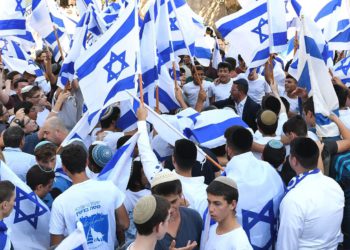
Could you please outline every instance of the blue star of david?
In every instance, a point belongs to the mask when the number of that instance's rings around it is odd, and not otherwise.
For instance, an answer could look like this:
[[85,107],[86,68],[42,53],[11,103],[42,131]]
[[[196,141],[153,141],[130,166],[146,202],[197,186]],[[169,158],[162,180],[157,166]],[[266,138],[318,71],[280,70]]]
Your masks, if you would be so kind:
[[[28,193],[24,192],[23,190],[18,187],[16,187],[16,200],[14,208],[15,209],[15,213],[14,224],[24,221],[28,221],[33,227],[35,230],[37,227],[38,219],[39,217],[47,212],[47,209],[43,206],[39,202],[37,197],[34,192]],[[21,206],[21,201],[25,201],[23,200],[28,200],[34,203],[30,205],[35,205],[34,213],[30,214],[27,214],[23,211],[21,209],[20,204]]]
[[4,51],[8,51],[8,46],[7,48],[8,42],[6,39],[0,39],[0,40],[4,42],[4,45],[1,50]]
[[347,65],[344,63],[348,60],[342,60],[341,63],[340,67],[337,68],[336,71],[341,70],[343,70],[341,71],[345,74],[343,75],[347,75],[350,68],[350,61],[349,59]]
[[[270,200],[262,209],[259,213],[256,213],[252,211],[242,209],[242,225],[254,249],[268,249],[272,246],[275,241],[276,236],[275,233],[275,219],[273,205],[273,200]],[[264,222],[270,225],[270,238],[267,243],[263,247],[259,246],[255,246],[251,241],[251,237],[250,232],[253,228],[253,227],[259,223],[260,222]]]
[[170,23],[170,27],[172,31],[179,30],[179,29],[176,24],[176,17],[172,17],[174,18],[169,18]]
[[21,4],[22,4],[22,0],[16,0],[17,3],[15,11],[18,11],[22,13],[23,16],[25,12],[25,8],[23,8]]
[[[108,73],[108,77],[107,82],[109,82],[114,79],[117,79],[121,73],[125,68],[129,67],[125,60],[126,50],[118,55],[114,54],[116,53],[111,52],[110,59],[110,60],[104,67],[104,68]],[[119,61],[121,65],[120,70],[117,72],[113,72],[113,70],[112,68],[114,63],[116,62]]]
[[267,25],[268,21],[262,18],[259,21],[259,23],[257,27],[250,31],[259,35],[260,43],[263,43],[267,38],[268,40],[268,35],[262,33],[262,27],[265,25]]

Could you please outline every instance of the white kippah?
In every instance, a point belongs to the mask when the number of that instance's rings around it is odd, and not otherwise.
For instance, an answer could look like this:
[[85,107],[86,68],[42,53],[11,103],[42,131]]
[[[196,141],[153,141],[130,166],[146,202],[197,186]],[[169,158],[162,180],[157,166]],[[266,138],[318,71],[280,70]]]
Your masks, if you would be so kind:
[[227,185],[233,188],[237,189],[237,185],[234,180],[228,177],[224,176],[220,176],[215,179],[213,180],[216,181],[217,181]]
[[133,218],[135,223],[138,224],[143,224],[150,220],[151,218],[154,214],[156,209],[156,205],[157,205],[155,197],[152,195],[147,195],[149,196],[145,196],[140,199],[135,206],[133,212]]
[[21,89],[21,93],[23,93],[21,94],[29,92],[34,86],[30,85],[26,86]]
[[167,169],[163,169],[162,171],[156,174],[151,182],[151,188],[152,188],[158,185],[163,183],[172,181],[177,180],[179,180],[178,176],[173,172]]

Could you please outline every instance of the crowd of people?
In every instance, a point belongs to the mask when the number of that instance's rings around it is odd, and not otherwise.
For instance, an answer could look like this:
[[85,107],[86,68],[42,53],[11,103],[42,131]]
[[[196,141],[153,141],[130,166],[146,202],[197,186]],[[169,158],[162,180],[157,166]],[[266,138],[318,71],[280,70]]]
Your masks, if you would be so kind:
[[[70,140],[67,145],[61,145],[83,114],[84,99],[77,80],[72,80],[63,90],[56,85],[60,66],[60,62],[55,62],[49,49],[36,51],[35,63],[45,72],[46,81],[38,83],[34,72],[21,73],[1,68],[0,89],[0,107],[1,159],[46,205],[52,211],[49,223],[50,243],[53,249],[75,230],[78,220],[83,224],[89,249],[126,249],[131,250],[148,249],[203,249],[207,250],[222,249],[279,249],[283,250],[306,249],[350,249],[350,132],[349,89],[336,77],[331,78],[339,101],[339,115],[331,114],[329,118],[338,126],[340,137],[319,138],[316,132],[316,118],[313,99],[288,72],[289,63],[285,64],[275,53],[268,64],[259,68],[248,69],[242,57],[232,58],[222,54],[223,60],[216,68],[202,66],[186,55],[181,57],[180,68],[180,80],[174,91],[181,108],[171,111],[169,115],[175,115],[180,111],[191,107],[198,112],[219,109],[232,109],[244,122],[248,128],[239,125],[228,127],[225,132],[226,144],[213,148],[201,148],[223,168],[221,170],[212,161],[197,162],[197,145],[189,139],[178,140],[174,145],[165,145],[172,152],[164,158],[154,153],[166,144],[146,122],[148,111],[142,104],[137,111],[137,129],[126,132],[117,127],[121,113],[119,103],[110,106],[103,112],[98,125],[87,138]],[[111,182],[98,180],[98,175],[112,158],[135,133],[139,133],[137,145],[134,150],[131,172],[124,172],[128,178],[127,190],[121,190]],[[15,203],[16,187],[9,180],[0,180],[0,249],[10,249],[14,244],[4,219],[10,215]]]

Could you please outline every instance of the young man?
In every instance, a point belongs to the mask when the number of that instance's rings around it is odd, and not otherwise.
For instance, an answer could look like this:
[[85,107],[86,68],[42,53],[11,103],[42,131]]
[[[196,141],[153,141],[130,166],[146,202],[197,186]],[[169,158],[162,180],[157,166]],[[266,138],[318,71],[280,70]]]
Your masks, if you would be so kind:
[[223,100],[227,99],[230,95],[230,91],[232,87],[233,81],[230,76],[231,69],[232,69],[231,65],[227,62],[220,62],[218,65],[218,82],[213,87],[214,102]]
[[344,202],[344,193],[338,184],[332,179],[322,174],[317,167],[320,152],[318,146],[312,139],[303,137],[298,137],[291,142],[291,148],[289,160],[291,166],[297,175],[289,184],[287,188],[287,192],[280,205],[280,225],[278,233],[276,249],[337,249],[338,245],[342,240],[342,234],[340,229],[343,216]]
[[33,190],[38,197],[42,199],[49,208],[51,208],[52,204],[53,201],[52,196],[47,196],[52,189],[53,184],[55,177],[53,170],[48,170],[38,165],[34,165],[33,167],[28,170],[26,177],[26,182],[29,187]]
[[8,217],[11,213],[14,206],[16,195],[15,190],[15,186],[9,181],[0,181],[0,249],[5,250],[13,249],[12,248],[11,243],[9,238],[7,234],[7,229],[8,229],[6,225],[3,221],[4,218]]
[[135,226],[137,230],[137,235],[135,240],[126,250],[132,250],[155,249],[156,241],[162,239],[168,230],[169,216],[170,203],[165,199],[159,196],[153,195],[149,195],[143,197],[139,200],[134,208],[133,215]]
[[207,188],[208,207],[211,218],[217,222],[217,223],[210,228],[208,240],[205,245],[205,250],[226,249],[240,249],[248,250],[253,249],[250,244],[247,235],[237,220],[236,215],[236,209],[239,195],[236,183],[228,177],[220,176],[215,179]]
[[202,219],[198,212],[183,206],[182,203],[186,203],[183,198],[182,191],[182,186],[178,177],[175,173],[166,169],[156,174],[151,182],[151,188],[152,194],[158,195],[165,198],[171,203],[169,226],[165,236],[163,239],[158,241],[155,248],[157,250],[169,249],[173,240],[176,240],[176,247],[182,247],[186,246],[194,249],[198,249],[197,244],[200,240],[202,229]]
[[85,170],[87,162],[87,153],[81,145],[71,144],[63,148],[61,155],[63,169],[73,182],[72,186],[54,200],[51,213],[50,223],[51,245],[57,245],[63,240],[65,235],[71,233],[75,230],[77,221],[81,221],[84,226],[87,239],[87,243],[90,249],[114,249],[116,245],[116,229],[121,230],[125,230],[129,225],[129,219],[123,204],[125,195],[110,181],[98,181],[88,179]]

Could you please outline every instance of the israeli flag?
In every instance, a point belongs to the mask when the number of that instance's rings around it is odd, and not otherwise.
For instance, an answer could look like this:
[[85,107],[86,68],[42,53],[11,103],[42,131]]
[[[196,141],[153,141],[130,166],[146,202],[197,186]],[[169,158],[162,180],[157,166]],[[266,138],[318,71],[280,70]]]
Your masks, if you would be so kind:
[[90,113],[97,111],[105,105],[109,105],[114,102],[129,99],[129,95],[125,94],[125,90],[133,91],[136,95],[137,87],[137,83],[135,80],[137,72],[136,59],[139,48],[138,25],[137,11],[134,4],[129,4],[117,20],[99,39],[96,43],[95,43],[78,58],[74,66],[79,80],[79,84],[87,107]]
[[19,35],[25,35],[26,33],[26,20],[24,15],[26,11],[25,5],[26,1],[22,0],[6,0],[0,2],[0,36]]
[[121,147],[118,149],[111,159],[102,170],[98,176],[98,180],[109,180],[113,182],[120,190],[124,191],[126,190],[130,175],[134,151],[134,149],[140,134],[136,133]]
[[298,81],[299,86],[306,88],[313,96],[316,120],[316,126],[318,137],[329,137],[338,136],[339,132],[337,127],[328,117],[331,112],[338,114],[339,105],[338,100],[331,81],[331,77],[326,66],[314,36],[317,32],[318,28],[314,22],[305,15],[302,19],[302,26],[299,43],[299,56],[297,69],[298,71],[296,78]]
[[83,225],[79,220],[77,223],[77,228],[58,245],[55,249],[56,250],[78,250],[76,249],[83,250],[88,250],[87,240],[85,234]]
[[80,16],[81,16],[86,12],[89,5],[90,5],[94,6],[97,11],[100,11],[102,8],[102,2],[99,0],[77,0],[76,3],[77,8]]
[[350,84],[350,56],[341,60],[335,65],[334,66],[332,71],[333,71],[334,76],[336,76],[340,78],[342,82],[348,86],[349,88]]
[[82,51],[86,50],[86,42],[88,29],[88,25],[90,17],[90,13],[86,12],[82,17],[77,25],[75,34],[73,38],[73,42],[70,51],[68,52],[68,56],[64,59],[58,78],[57,84],[60,88],[64,89],[64,87],[68,81],[71,82],[74,78],[75,73],[74,66],[75,62],[80,55]]
[[8,39],[9,39],[16,42],[16,43],[20,44],[20,45],[28,54],[35,46],[35,41],[33,37],[32,32],[31,32],[27,30],[25,34],[26,35],[21,35],[9,36]]
[[218,69],[218,65],[221,61],[222,63],[222,57],[220,53],[220,50],[217,38],[215,36],[215,44],[213,52],[212,65],[213,68]]
[[198,38],[195,42],[194,55],[197,60],[201,65],[205,67],[209,67],[211,61],[212,55],[212,44],[204,36],[200,38]]
[[133,102],[130,100],[123,100],[125,101],[121,101],[119,106],[120,110],[120,116],[118,120],[117,119],[117,123],[116,127],[120,129],[124,132],[126,132],[137,129],[137,117],[136,115],[137,107],[133,107]]
[[0,163],[0,180],[7,180],[12,182],[16,187],[16,196],[14,208],[9,217],[8,217],[3,220],[8,227],[10,232],[10,238],[13,245],[14,249],[48,249],[50,245],[50,238],[48,221],[50,220],[50,210],[42,200],[21,180],[12,171],[2,160]]
[[270,53],[283,51],[287,42],[287,36],[285,11],[285,7],[281,1],[269,0],[271,1],[263,0],[250,5],[247,7],[231,15],[225,17],[216,22],[219,31],[225,39],[229,41],[230,45],[228,55],[240,54],[245,61],[249,68],[255,68],[265,63],[269,57]]
[[329,40],[329,48],[333,50],[349,50],[350,48],[350,25],[343,31],[339,32],[336,36]]

